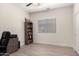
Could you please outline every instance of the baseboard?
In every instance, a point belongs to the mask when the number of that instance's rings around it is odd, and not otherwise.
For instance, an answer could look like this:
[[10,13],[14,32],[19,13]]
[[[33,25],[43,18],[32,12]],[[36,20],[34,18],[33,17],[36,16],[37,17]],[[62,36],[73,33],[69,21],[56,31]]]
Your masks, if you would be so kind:
[[42,44],[53,45],[57,46],[66,47],[73,48],[70,46],[64,45],[52,44],[51,44],[44,42],[39,43],[41,42],[35,42],[33,43]]

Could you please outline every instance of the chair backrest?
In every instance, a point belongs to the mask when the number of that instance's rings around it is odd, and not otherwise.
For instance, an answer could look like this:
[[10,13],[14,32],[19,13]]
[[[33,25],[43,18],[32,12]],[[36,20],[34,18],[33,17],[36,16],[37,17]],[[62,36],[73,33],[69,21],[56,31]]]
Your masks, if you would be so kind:
[[1,45],[7,46],[10,36],[11,35],[9,31],[4,31],[2,34],[1,41]]

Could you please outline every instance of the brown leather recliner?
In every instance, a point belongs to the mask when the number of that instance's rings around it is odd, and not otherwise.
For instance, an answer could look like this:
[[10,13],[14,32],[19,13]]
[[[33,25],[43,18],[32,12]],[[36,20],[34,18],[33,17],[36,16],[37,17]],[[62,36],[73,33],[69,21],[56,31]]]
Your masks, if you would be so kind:
[[2,37],[0,41],[0,53],[10,53],[14,52],[18,50],[18,45],[19,47],[18,43],[18,41],[19,43],[18,38],[16,34],[12,34],[8,31],[4,31],[2,34]]

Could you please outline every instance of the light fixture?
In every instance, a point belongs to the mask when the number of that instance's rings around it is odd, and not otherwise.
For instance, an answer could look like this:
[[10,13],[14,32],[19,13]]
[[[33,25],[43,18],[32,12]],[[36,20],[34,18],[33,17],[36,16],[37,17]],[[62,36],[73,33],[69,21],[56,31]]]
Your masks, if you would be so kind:
[[31,6],[40,6],[40,3],[26,3],[26,7]]

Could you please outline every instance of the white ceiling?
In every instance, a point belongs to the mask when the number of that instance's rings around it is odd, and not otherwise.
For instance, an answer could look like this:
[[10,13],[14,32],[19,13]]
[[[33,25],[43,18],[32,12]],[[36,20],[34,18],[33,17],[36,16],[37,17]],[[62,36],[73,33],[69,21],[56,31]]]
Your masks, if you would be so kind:
[[31,6],[26,7],[26,3],[15,3],[17,4],[13,4],[23,9],[28,12],[34,12],[43,11],[49,9],[59,8],[62,7],[72,5],[70,2],[70,4],[68,3],[69,4],[65,3],[40,3],[40,6],[37,6],[35,2],[34,5],[29,5]]

